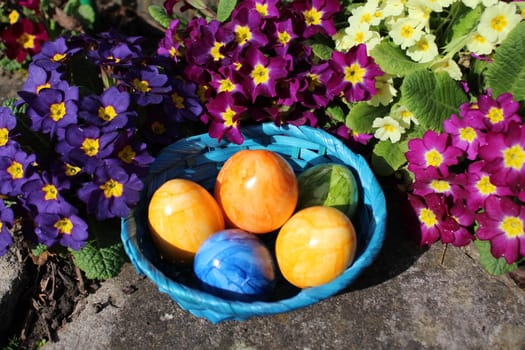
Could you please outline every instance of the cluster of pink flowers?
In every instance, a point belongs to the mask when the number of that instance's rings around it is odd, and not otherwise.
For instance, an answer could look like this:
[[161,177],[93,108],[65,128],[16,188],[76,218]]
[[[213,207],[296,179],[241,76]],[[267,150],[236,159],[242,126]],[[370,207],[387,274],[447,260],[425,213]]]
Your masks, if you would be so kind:
[[506,93],[495,98],[490,92],[479,97],[477,102],[462,104],[459,115],[453,115],[444,122],[444,133],[427,131],[422,138],[412,139],[409,143],[409,150],[406,154],[409,170],[416,176],[409,196],[409,200],[421,224],[419,235],[421,245],[429,245],[439,240],[458,246],[464,246],[477,239],[490,241],[492,255],[497,258],[502,257],[510,264],[525,256],[525,170],[525,126],[519,114],[520,104],[514,100],[512,94]]
[[[324,60],[315,55],[308,40],[321,37],[328,38],[336,33],[333,18],[340,10],[340,2],[335,0],[305,0],[289,2],[274,0],[247,0],[239,3],[232,13],[230,19],[224,22],[194,17],[183,30],[178,20],[173,20],[159,46],[158,53],[183,66],[184,79],[200,86],[200,95],[205,106],[201,120],[209,126],[209,134],[219,139],[225,136],[235,143],[243,143],[243,138],[240,129],[241,123],[272,121],[278,124],[285,123],[318,125],[319,112],[333,102],[344,99],[349,103],[367,100],[377,93],[375,86],[375,78],[383,73],[371,57],[367,55],[365,45],[355,46],[346,53],[333,51],[330,59]],[[173,5],[168,1],[167,8]]]

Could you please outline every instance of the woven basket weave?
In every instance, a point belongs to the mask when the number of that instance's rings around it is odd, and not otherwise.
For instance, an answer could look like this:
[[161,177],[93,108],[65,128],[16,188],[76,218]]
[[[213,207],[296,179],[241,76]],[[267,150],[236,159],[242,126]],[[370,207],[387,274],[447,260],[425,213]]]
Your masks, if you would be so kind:
[[[242,320],[255,316],[282,313],[313,304],[337,293],[349,285],[373,262],[380,250],[384,239],[386,219],[386,208],[384,195],[381,188],[365,160],[352,152],[338,139],[319,129],[303,126],[299,127],[291,126],[277,127],[272,122],[248,127],[242,130],[245,140],[241,146],[224,141],[220,142],[206,134],[189,137],[164,148],[150,168],[150,174],[144,179],[145,185],[141,199],[132,214],[122,220],[121,235],[125,250],[138,272],[145,275],[153,281],[161,292],[166,293],[184,309],[199,317],[203,317],[214,323],[230,319]],[[268,149],[281,155],[290,163],[296,174],[316,164],[330,162],[345,164],[353,170],[359,185],[360,197],[359,209],[353,219],[358,238],[358,246],[354,262],[343,274],[326,284],[317,287],[295,290],[282,279],[276,287],[275,295],[271,300],[265,301],[246,302],[227,300],[200,290],[191,269],[173,265],[160,259],[149,234],[147,219],[147,208],[149,200],[156,189],[166,181],[173,178],[187,178],[199,183],[212,192],[216,176],[222,165],[228,158],[241,149]]]

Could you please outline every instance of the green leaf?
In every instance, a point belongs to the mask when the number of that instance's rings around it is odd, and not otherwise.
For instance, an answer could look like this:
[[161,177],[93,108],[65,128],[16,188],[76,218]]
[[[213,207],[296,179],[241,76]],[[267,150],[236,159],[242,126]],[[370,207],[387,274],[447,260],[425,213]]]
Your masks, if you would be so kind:
[[394,76],[405,76],[415,71],[423,69],[429,66],[429,63],[418,63],[413,61],[408,57],[405,54],[401,48],[388,40],[383,40],[380,44],[376,45],[371,51],[370,54],[384,72]]
[[503,93],[508,92],[512,93],[515,99],[521,101],[525,101],[525,22],[520,22],[509,34],[507,37],[495,51],[494,61],[490,64],[486,72],[486,81],[487,87],[490,87],[494,96],[498,96]]
[[474,9],[466,11],[464,15],[457,20],[452,29],[452,35],[445,47],[445,53],[453,52],[457,52],[465,46],[466,40],[476,29],[478,25],[481,15],[483,11],[483,6],[479,5]]
[[82,248],[76,251],[75,250],[71,250],[76,265],[85,273],[87,278],[92,279],[105,280],[116,276],[120,271],[122,266],[126,260],[125,254],[123,250],[123,246],[121,242],[117,242],[111,245],[100,246],[99,242],[91,240]]
[[426,70],[421,70],[409,74],[403,81],[401,88],[401,93],[403,97],[403,102],[409,110],[413,113],[423,128],[430,129],[440,132],[443,130],[443,121],[449,118],[451,114],[458,113],[460,105],[468,101],[467,97],[456,81],[451,78],[446,72],[436,73]]
[[482,266],[486,269],[486,271],[493,275],[501,275],[505,273],[510,272],[514,270],[518,267],[518,263],[508,264],[503,257],[497,258],[494,257],[491,252],[491,245],[490,241],[475,239],[474,243],[477,248],[480,255],[480,262]]
[[78,9],[78,14],[82,20],[86,23],[91,27],[95,23],[96,17],[96,13],[93,7],[89,5],[80,5]]
[[43,244],[39,243],[31,249],[31,251],[32,255],[36,256],[40,256],[40,255],[48,250],[48,246],[47,246]]
[[372,122],[377,118],[385,117],[389,112],[387,108],[382,106],[375,107],[370,105],[366,102],[359,102],[352,106],[346,118],[345,124],[352,130],[358,133],[373,133]]
[[408,150],[408,141],[402,141],[395,143],[388,141],[379,141],[374,147],[371,162],[372,167],[375,173],[381,176],[389,176],[402,167],[407,162],[405,154]]
[[164,7],[156,5],[152,5],[148,7],[148,11],[151,17],[160,25],[165,28],[168,28],[170,23],[173,20],[168,15]]
[[330,46],[320,43],[314,43],[310,45],[314,54],[319,58],[325,60],[329,60],[331,57],[333,50]]
[[219,22],[223,22],[227,20],[230,16],[237,3],[237,0],[219,0],[217,10],[217,19]]
[[344,122],[345,120],[345,115],[342,107],[340,106],[335,105],[335,106],[328,106],[325,112],[332,120],[339,122]]

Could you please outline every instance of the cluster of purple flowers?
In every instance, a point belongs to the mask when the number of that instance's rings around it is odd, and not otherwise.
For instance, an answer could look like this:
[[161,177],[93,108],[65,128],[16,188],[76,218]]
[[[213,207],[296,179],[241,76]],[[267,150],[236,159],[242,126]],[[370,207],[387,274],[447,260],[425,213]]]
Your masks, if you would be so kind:
[[330,59],[326,60],[317,57],[309,44],[321,37],[328,38],[336,33],[333,17],[340,11],[340,0],[305,0],[289,2],[274,0],[246,0],[238,4],[226,22],[193,17],[183,29],[177,19],[172,21],[158,49],[158,53],[181,65],[184,78],[199,85],[199,95],[206,108],[200,119],[208,125],[210,136],[220,139],[226,136],[230,141],[240,144],[244,140],[239,128],[242,123],[272,121],[278,124],[288,123],[297,125],[308,124],[316,127],[326,107],[333,101],[345,99],[347,103],[368,100],[376,93],[375,78],[383,73],[373,59],[367,55],[365,45],[359,45],[344,53],[333,51]]
[[141,38],[124,36],[114,32],[105,32],[95,37],[86,35],[59,38],[43,45],[41,52],[34,56],[28,71],[28,78],[19,93],[20,99],[13,110],[5,107],[0,108],[0,222],[0,256],[13,241],[9,230],[19,216],[29,229],[24,229],[34,241],[50,246],[58,244],[75,249],[81,248],[89,237],[88,224],[92,219],[98,221],[127,216],[138,200],[143,185],[140,179],[146,172],[154,153],[180,136],[181,124],[197,122],[203,108],[198,101],[195,85],[178,79],[171,61],[143,53]]
[[423,137],[409,141],[409,150],[406,154],[409,169],[415,177],[409,200],[421,224],[420,231],[420,243],[429,245],[439,240],[458,246],[468,245],[473,239],[489,240],[491,244],[491,254],[497,258],[502,257],[510,264],[525,256],[525,126],[519,114],[520,104],[513,100],[512,94],[506,93],[494,98],[490,93],[479,96],[477,102],[462,104],[459,115],[453,115],[444,122],[444,133],[427,131]]

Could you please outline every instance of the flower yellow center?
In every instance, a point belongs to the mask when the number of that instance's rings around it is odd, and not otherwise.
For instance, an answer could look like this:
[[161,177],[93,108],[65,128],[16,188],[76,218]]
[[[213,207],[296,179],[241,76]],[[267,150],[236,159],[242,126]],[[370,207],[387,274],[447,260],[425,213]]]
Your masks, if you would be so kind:
[[42,189],[42,190],[44,193],[44,199],[47,200],[56,200],[58,195],[58,191],[56,187],[54,185],[50,184],[46,184]]
[[413,113],[407,110],[402,110],[400,113],[400,117],[404,120],[409,120],[413,117]]
[[317,87],[321,85],[320,78],[321,77],[317,74],[311,73],[307,73],[308,83],[308,89],[310,92],[314,91]]
[[368,13],[367,13],[360,17],[360,23],[365,24],[370,24],[372,20],[372,14]]
[[429,186],[435,191],[439,193],[441,193],[448,192],[450,189],[451,188],[449,183],[447,181],[441,180],[432,180]]
[[66,108],[64,102],[59,102],[61,103],[57,103],[51,104],[50,109],[50,116],[53,121],[57,122],[59,121],[65,116],[66,112]]
[[11,176],[13,180],[20,179],[24,177],[24,171],[22,166],[23,165],[16,161],[13,161],[9,167],[8,166],[7,171]]
[[118,152],[118,156],[124,163],[131,164],[134,159],[136,155],[136,153],[132,148],[130,145],[126,145],[122,150]]
[[403,38],[408,39],[412,37],[414,33],[414,28],[409,25],[406,25],[401,28],[401,32],[400,33]]
[[25,49],[33,49],[35,46],[35,36],[31,34],[27,33],[23,33],[17,40],[20,45]]
[[482,195],[487,196],[491,194],[495,194],[496,192],[496,186],[495,186],[491,183],[490,178],[488,175],[483,175],[480,179],[476,184],[475,186]]
[[512,238],[519,237],[524,235],[524,226],[523,222],[520,218],[511,216],[506,216],[502,221],[499,226],[499,227],[505,234],[508,238]]
[[224,125],[227,127],[234,126],[236,125],[236,122],[232,119],[235,117],[236,113],[229,107],[228,107],[225,112],[221,113],[221,117],[222,117],[224,121]]
[[268,5],[266,4],[256,3],[255,7],[257,12],[263,17],[267,16],[268,14]]
[[109,179],[108,181],[99,187],[103,191],[104,195],[106,198],[117,197],[121,197],[123,193],[123,185],[117,181],[113,179]]
[[14,24],[18,21],[20,17],[20,13],[17,11],[16,10],[12,10],[8,15],[9,21],[10,24]]
[[525,150],[519,145],[515,145],[508,148],[503,151],[504,166],[508,168],[512,168],[518,170],[522,168],[525,162]]
[[109,105],[109,106],[102,107],[104,106],[99,107],[98,112],[98,116],[105,121],[110,121],[114,119],[117,115],[117,114],[113,106]]
[[396,127],[395,126],[391,124],[386,123],[381,127],[388,133],[392,133],[396,131]]
[[151,128],[152,132],[157,135],[162,135],[166,132],[166,128],[165,125],[158,121],[156,121],[152,123]]
[[3,223],[4,222],[0,221],[0,233],[2,231],[3,227]]
[[219,93],[222,92],[230,92],[234,91],[235,87],[235,85],[231,80],[227,78],[228,79],[223,79],[219,81],[220,85],[219,86]]
[[493,124],[495,124],[504,120],[504,116],[503,111],[501,108],[494,107],[491,107],[488,112],[486,116],[490,121]]
[[505,17],[506,16],[500,15],[497,16],[493,17],[490,23],[491,28],[496,31],[499,32],[503,31],[507,26],[508,23]]
[[184,97],[180,96],[177,92],[174,92],[171,96],[172,101],[177,109],[182,109],[185,107],[184,104]]
[[419,51],[424,51],[424,52],[428,51],[428,50],[430,46],[427,40],[425,39],[421,39],[423,40],[419,40],[416,44],[416,49]]
[[0,147],[6,145],[8,141],[9,135],[9,130],[6,128],[0,128]]
[[472,127],[465,127],[459,129],[459,137],[462,141],[466,141],[470,143],[471,143],[476,139],[477,135],[475,131]]
[[438,223],[436,216],[433,211],[427,208],[424,208],[420,211],[419,216],[419,220],[428,228],[430,228],[434,226]]
[[180,53],[179,52],[176,47],[171,47],[169,51],[169,56],[173,58],[174,57],[179,56]]
[[37,95],[42,89],[48,88],[51,88],[51,86],[49,82],[47,82],[47,83],[39,85],[36,87],[36,91]]
[[474,41],[475,41],[481,44],[484,44],[486,41],[485,37],[484,37],[478,33],[474,36]]
[[235,28],[235,32],[236,40],[240,46],[244,45],[249,41],[251,40],[252,36],[252,34],[249,27],[247,26],[236,26]]
[[144,80],[140,80],[137,78],[136,77],[133,81],[133,84],[135,88],[137,91],[145,93],[151,91],[151,88],[148,81]]
[[284,31],[285,32],[278,32],[277,37],[278,35],[278,42],[283,45],[285,45],[289,43],[291,39],[291,38],[290,34],[288,32]]
[[76,166],[74,166],[70,164],[66,163],[65,166],[65,172],[66,176],[74,176],[78,174],[80,172],[81,168]]
[[59,62],[63,60],[66,56],[66,54],[62,53],[57,53],[53,55],[52,60],[56,62]]
[[214,61],[218,61],[224,58],[225,57],[220,51],[220,50],[224,45],[223,43],[219,42],[215,42],[214,46],[210,49],[210,54],[212,57]]
[[68,218],[63,218],[55,222],[54,227],[57,228],[60,234],[71,234],[72,228],[73,230],[73,225],[72,221]]
[[84,151],[87,156],[92,157],[97,155],[99,151],[99,139],[86,138],[82,143],[81,147],[80,148]]
[[344,79],[354,85],[357,83],[362,82],[365,74],[366,73],[366,69],[362,67],[357,63],[354,63],[349,66],[344,67]]
[[443,157],[441,153],[434,149],[433,149],[426,152],[425,157],[426,165],[429,166],[439,167],[442,163],[443,161]]
[[261,64],[257,64],[251,73],[251,77],[256,85],[267,83],[269,80],[269,69],[264,66]]
[[360,31],[355,34],[354,41],[357,43],[364,43],[365,37],[365,36],[364,32]]
[[318,11],[317,9],[313,8],[303,12],[305,19],[305,21],[308,26],[315,25],[319,25],[321,24],[321,20],[323,13],[322,11]]

